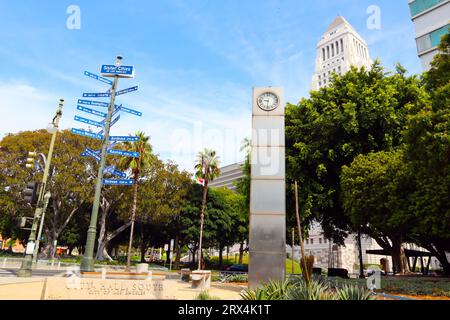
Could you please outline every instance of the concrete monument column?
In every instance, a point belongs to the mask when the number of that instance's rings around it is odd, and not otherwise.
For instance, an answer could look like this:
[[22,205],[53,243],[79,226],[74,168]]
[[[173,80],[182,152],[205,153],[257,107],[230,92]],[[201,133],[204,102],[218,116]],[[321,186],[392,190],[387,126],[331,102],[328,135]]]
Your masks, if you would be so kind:
[[254,288],[270,280],[277,281],[283,281],[285,277],[286,245],[286,232],[285,157],[285,107],[282,88],[264,87],[264,88],[253,88],[252,145],[251,170],[250,220],[249,241],[250,258],[249,263],[249,287]]

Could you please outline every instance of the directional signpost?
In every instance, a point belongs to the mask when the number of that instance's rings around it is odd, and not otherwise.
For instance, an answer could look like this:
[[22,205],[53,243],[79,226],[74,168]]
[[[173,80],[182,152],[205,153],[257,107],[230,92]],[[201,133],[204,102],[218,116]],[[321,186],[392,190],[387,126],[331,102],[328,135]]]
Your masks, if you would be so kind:
[[91,149],[87,148],[86,147],[85,153],[87,156],[91,156],[92,157],[99,162],[101,159],[99,155]]
[[136,86],[116,92],[116,96],[122,95],[128,93],[135,91],[139,90],[138,89],[138,86]]
[[109,103],[101,102],[97,101],[93,101],[89,100],[79,99],[78,102],[78,104],[85,105],[93,106],[104,107],[109,107]]
[[111,85],[113,84],[113,81],[112,81],[108,79],[97,75],[87,71],[85,71],[84,74],[85,75],[96,80],[98,80],[104,83]]
[[101,69],[101,74],[105,77],[127,78],[134,78],[134,67],[132,66],[127,66],[107,65],[103,65]]
[[101,122],[95,121],[85,118],[79,116],[75,116],[74,119],[76,121],[84,123],[89,125],[93,125],[94,126],[103,128],[104,126],[105,125]]
[[103,184],[106,185],[113,185],[118,186],[122,185],[131,186],[134,184],[134,180],[132,179],[103,179]]
[[103,140],[104,139],[103,135],[97,134],[92,132],[84,131],[86,130],[75,129],[75,128],[70,131],[74,134],[75,134],[88,137],[91,138],[99,140]]
[[83,97],[98,98],[105,97],[109,97],[112,95],[109,93],[83,93]]
[[86,113],[92,114],[98,116],[105,118],[107,117],[107,114],[103,112],[102,112],[92,109],[78,105],[77,108],[77,110],[82,111]]
[[139,152],[133,152],[118,150],[110,149],[106,152],[109,154],[114,155],[124,156],[128,157],[139,158],[140,155]]
[[133,136],[110,136],[110,141],[123,142],[136,142],[140,140],[139,137]]
[[[105,185],[118,186],[131,186],[135,183],[133,179],[127,179],[127,174],[118,170],[113,166],[106,167],[106,154],[120,156],[133,157],[137,158],[141,155],[136,152],[131,152],[111,149],[119,142],[126,142],[139,141],[139,138],[135,137],[110,136],[110,128],[120,120],[120,115],[114,118],[116,114],[122,111],[137,116],[141,117],[142,113],[138,111],[115,105],[115,98],[138,90],[137,86],[131,87],[123,90],[117,91],[119,78],[134,78],[135,71],[133,66],[121,66],[122,57],[117,57],[115,65],[102,65],[100,75],[85,71],[83,74],[92,79],[111,85],[107,92],[101,93],[83,93],[83,98],[110,98],[109,103],[99,101],[82,99],[78,99],[77,110],[104,118],[100,121],[96,121],[76,115],[74,120],[90,125],[98,127],[102,129],[98,134],[79,129],[72,129],[72,133],[103,141],[101,151],[95,151],[88,148],[80,155],[94,158],[99,164],[96,186],[89,229],[88,230],[85,251],[81,264],[81,271],[94,271],[94,260],[93,256],[95,243],[97,221],[102,187]],[[116,176],[123,179],[103,179],[104,174]],[[92,109],[94,107],[108,108],[107,113]]]

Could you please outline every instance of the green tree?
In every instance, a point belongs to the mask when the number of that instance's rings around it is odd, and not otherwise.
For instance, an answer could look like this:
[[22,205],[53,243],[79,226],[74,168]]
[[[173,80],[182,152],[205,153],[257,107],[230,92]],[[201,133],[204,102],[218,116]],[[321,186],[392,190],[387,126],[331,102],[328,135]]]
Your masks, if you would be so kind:
[[238,194],[241,195],[240,200],[238,203],[240,207],[239,215],[235,221],[235,226],[234,228],[237,232],[238,237],[237,241],[238,241],[240,245],[239,252],[239,264],[243,264],[243,258],[245,249],[244,247],[244,243],[248,243],[249,229],[250,205],[251,172],[251,140],[247,138],[242,143],[241,151],[245,151],[246,154],[244,163],[242,164],[243,177],[235,182],[236,189]]
[[321,221],[325,237],[341,244],[353,227],[343,211],[341,200],[340,177],[343,165],[350,165],[357,155],[380,151],[388,151],[402,144],[402,131],[405,127],[409,114],[415,114],[426,106],[427,96],[416,76],[406,76],[404,68],[398,66],[396,74],[386,74],[379,62],[375,62],[369,70],[353,68],[343,76],[334,75],[333,80],[329,87],[311,93],[310,99],[302,99],[298,105],[288,104],[286,111],[287,175],[290,184],[298,180],[300,188],[300,202],[302,215]]
[[404,249],[402,245],[408,238],[412,226],[417,223],[414,215],[409,206],[409,197],[414,189],[410,170],[405,162],[402,150],[398,151],[373,153],[366,155],[358,155],[350,166],[344,166],[342,171],[341,180],[343,207],[354,226],[358,226],[362,232],[371,236],[384,249],[392,256],[394,271],[403,274],[409,271]]
[[[46,240],[44,250],[47,256],[51,255],[54,250],[54,241],[58,239],[65,228],[84,203],[89,200],[93,185],[88,173],[89,167],[93,165],[89,158],[81,158],[80,155],[85,149],[89,142],[94,148],[99,144],[87,138],[74,135],[67,129],[57,135],[52,162],[51,175],[47,187],[52,195],[47,212],[44,231]],[[1,142],[1,147],[2,156],[0,162],[0,175],[5,178],[0,182],[3,190],[9,190],[5,194],[10,204],[7,208],[10,215],[21,216],[32,216],[34,212],[31,208],[26,206],[21,199],[20,193],[29,181],[42,181],[42,168],[37,171],[29,170],[25,168],[28,151],[35,151],[39,153],[47,154],[51,136],[44,130],[21,132],[5,136]],[[10,201],[14,201],[16,205],[11,205]]]
[[136,158],[124,159],[124,166],[131,170],[134,182],[134,191],[133,204],[131,212],[131,223],[130,236],[128,248],[127,261],[127,265],[126,270],[130,270],[131,258],[131,251],[133,239],[134,225],[136,218],[136,211],[138,192],[139,177],[142,170],[147,166],[149,162],[149,158],[152,152],[152,148],[149,142],[150,137],[146,136],[144,132],[139,132],[135,135],[139,138],[139,141],[131,143],[129,142],[124,143],[127,151],[138,152],[140,156]]
[[448,196],[450,192],[450,110],[450,37],[447,33],[442,39],[440,46],[440,53],[436,55],[431,65],[430,71],[426,72],[423,77],[423,82],[431,98],[430,107],[424,109],[416,115],[411,117],[405,134],[406,150],[405,157],[410,164],[411,172],[414,176],[416,189],[411,195],[410,208],[418,218],[411,235],[412,241],[427,249],[437,257],[443,266],[445,273],[450,275],[450,264],[445,253],[450,251],[450,201]]
[[195,167],[196,173],[196,177],[203,179],[203,192],[201,210],[200,237],[199,235],[199,254],[198,269],[201,270],[202,268],[202,239],[204,220],[208,188],[209,182],[213,181],[216,177],[220,176],[219,161],[215,151],[213,150],[204,149],[203,151],[198,154]]

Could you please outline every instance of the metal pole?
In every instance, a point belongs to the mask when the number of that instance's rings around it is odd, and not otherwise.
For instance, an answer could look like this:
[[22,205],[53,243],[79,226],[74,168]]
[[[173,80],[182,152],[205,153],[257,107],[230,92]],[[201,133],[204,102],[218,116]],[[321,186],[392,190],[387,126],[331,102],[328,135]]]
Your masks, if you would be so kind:
[[294,255],[295,251],[294,252],[295,238],[295,228],[293,228],[291,229],[292,243],[292,274],[295,274]]
[[31,277],[32,273],[31,268],[32,270],[33,253],[35,252],[36,240],[36,233],[41,215],[43,211],[43,199],[45,192],[48,177],[57,133],[60,119],[62,115],[62,109],[64,101],[65,100],[61,99],[53,122],[55,129],[52,135],[51,141],[44,172],[42,183],[36,208],[33,220],[33,222],[29,238],[27,244],[27,249],[25,257],[23,261],[20,269],[17,274],[20,277]]
[[360,279],[364,279],[365,278],[364,271],[363,261],[362,252],[361,232],[359,229],[358,231],[358,236],[357,234],[358,242],[359,260],[359,277]]
[[[85,248],[85,252],[81,261],[80,270],[86,272],[94,271],[94,249],[96,237],[97,222],[101,193],[103,185],[103,173],[106,162],[106,154],[109,141],[109,136],[111,120],[115,107],[115,95],[119,78],[116,74],[111,90],[111,97],[107,117],[105,123],[104,137],[102,146],[100,166],[99,166],[96,184],[94,199],[89,228],[87,234],[87,239]],[[120,66],[122,57],[118,56],[116,60],[116,66]]]
[[44,196],[44,205],[38,233],[38,236],[37,236],[35,248],[33,254],[33,261],[38,261],[38,254],[40,241],[42,233],[46,210],[48,206],[49,200],[51,196],[51,193],[48,191]]

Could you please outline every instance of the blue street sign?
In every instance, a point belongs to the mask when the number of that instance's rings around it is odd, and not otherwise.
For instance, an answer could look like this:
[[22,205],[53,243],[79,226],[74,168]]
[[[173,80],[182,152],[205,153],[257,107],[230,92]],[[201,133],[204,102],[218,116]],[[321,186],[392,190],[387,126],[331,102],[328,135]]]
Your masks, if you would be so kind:
[[118,91],[114,94],[117,96],[122,95],[128,93],[133,92],[138,90],[138,86],[134,86],[134,87],[129,88]]
[[102,75],[106,77],[115,77],[113,76],[124,77],[133,78],[134,76],[134,67],[132,66],[124,66],[106,65],[102,65],[101,72]]
[[139,152],[132,152],[117,150],[111,149],[107,151],[107,153],[113,155],[126,156],[135,158],[139,158],[140,155]]
[[107,84],[112,85],[113,83],[112,81],[108,79],[97,75],[87,71],[85,71],[84,74],[85,75],[89,77],[102,82]]
[[102,127],[104,126],[102,122],[99,122],[95,121],[85,118],[77,116],[75,116],[74,119],[76,121],[84,123],[95,126],[103,128]]
[[71,131],[74,134],[80,135],[99,140],[103,140],[103,135],[98,134],[91,132],[86,132],[88,131],[73,128]]
[[104,107],[109,107],[109,103],[96,101],[87,100],[79,99],[78,102],[78,104],[93,106]]
[[132,179],[123,179],[125,180],[117,179],[103,179],[103,184],[106,185],[124,185],[131,186],[134,184],[134,180]]
[[140,139],[139,137],[131,136],[110,136],[110,141],[128,142],[132,142],[139,141]]
[[77,108],[78,110],[91,114],[102,117],[106,118],[107,114],[102,112],[85,107],[78,105]]
[[142,117],[142,112],[141,112],[131,109],[121,106],[120,105],[120,110],[137,116]]
[[104,173],[108,173],[112,174],[114,171],[115,169],[116,171],[116,167],[113,165],[114,166],[109,166],[104,169]]
[[87,155],[92,157],[98,161],[102,160],[101,159],[101,157],[97,155],[98,154],[91,149],[90,148],[86,148],[85,152]]
[[120,115],[119,115],[111,122],[110,127],[111,127],[115,124],[120,120]]
[[127,176],[127,174],[121,171],[117,170],[113,170],[111,173],[114,175],[118,176],[122,178],[126,178]]
[[109,93],[83,93],[83,97],[99,98],[104,97],[109,97],[112,95]]

